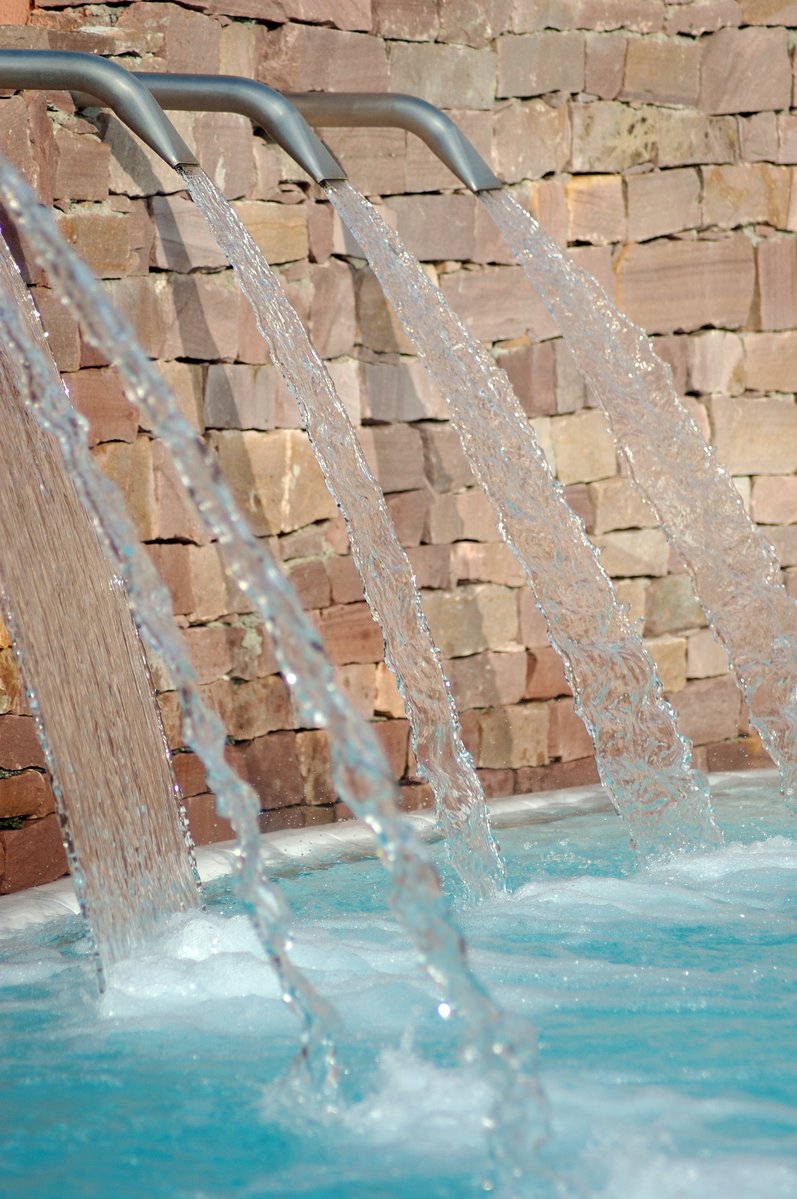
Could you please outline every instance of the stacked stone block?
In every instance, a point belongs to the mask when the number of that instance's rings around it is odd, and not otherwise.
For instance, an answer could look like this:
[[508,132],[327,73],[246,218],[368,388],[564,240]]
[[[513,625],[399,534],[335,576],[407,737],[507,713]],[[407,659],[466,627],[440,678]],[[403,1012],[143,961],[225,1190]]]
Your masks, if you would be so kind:
[[[797,594],[797,107],[793,45],[797,4],[784,0],[194,0],[187,6],[143,0],[86,6],[71,0],[0,0],[0,45],[87,50],[142,70],[244,73],[284,89],[411,91],[446,109],[528,209],[653,339],[688,407],[780,557],[788,587]],[[314,183],[242,118],[223,114],[174,114],[174,121],[273,264],[337,385],[412,562],[475,762],[490,796],[581,783],[596,778],[590,747],[541,618],[446,419],[446,403],[425,373],[352,241]],[[253,528],[280,560],[324,639],[341,687],[381,737],[407,808],[429,802],[410,749],[407,722],[349,554],[345,530],[313,459],[293,401],[273,366],[223,258],[176,176],[109,115],[76,112],[67,94],[5,94],[0,100],[0,147],[56,211],[63,235],[86,258],[168,380],[185,415],[213,450]],[[618,463],[610,436],[551,321],[478,203],[417,139],[397,129],[322,131],[356,185],[374,200],[472,331],[508,373],[549,459],[644,635],[699,766],[710,769],[765,763],[721,650],[707,629],[688,577]],[[103,469],[122,489],[138,531],[171,592],[204,692],[226,722],[230,759],[261,797],[263,829],[330,821],[341,813],[331,787],[325,734],[299,725],[267,639],[182,493],[168,455],[128,404],[114,369],[93,351],[44,278],[17,247],[56,357]],[[1,634],[0,656],[0,890],[28,884],[62,870],[51,795],[8,637]],[[168,738],[198,841],[226,836],[196,758],[184,748],[171,681],[153,663]]]

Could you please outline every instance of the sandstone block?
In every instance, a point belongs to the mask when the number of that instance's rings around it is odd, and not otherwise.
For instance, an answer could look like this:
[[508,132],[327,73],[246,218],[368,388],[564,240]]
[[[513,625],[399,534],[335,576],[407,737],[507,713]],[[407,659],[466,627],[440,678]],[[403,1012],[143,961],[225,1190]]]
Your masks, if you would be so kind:
[[368,426],[359,430],[359,438],[368,464],[385,493],[425,487],[425,480],[423,469],[423,449],[418,431],[406,425]]
[[740,153],[743,161],[784,162],[793,160],[780,156],[781,150],[779,146],[779,127],[781,119],[788,119],[788,114],[776,114],[772,112],[755,113],[748,117],[739,117]]
[[597,767],[593,755],[568,762],[555,762],[543,767],[531,768],[522,768],[515,772],[515,793],[519,794],[555,790],[564,788],[590,785],[599,782]]
[[603,245],[624,240],[626,232],[625,206],[622,181],[619,176],[607,175],[573,176],[566,186],[565,192],[568,211],[568,241],[583,241]]
[[[437,421],[446,419],[447,406],[430,375],[418,360],[396,362],[358,363],[358,367],[362,388],[362,416],[369,419],[388,422],[416,421],[431,418]],[[436,429],[441,426],[435,425],[429,427]]]
[[585,92],[603,100],[616,100],[622,86],[625,63],[627,38],[624,33],[595,33],[586,35]]
[[154,196],[150,203],[150,210],[154,221],[155,235],[152,250],[152,265],[160,269],[186,272],[199,268],[216,269],[227,265],[226,257],[219,248],[207,222],[193,202],[180,196]]
[[425,539],[432,544],[451,544],[459,540],[494,542],[498,539],[495,514],[482,490],[472,489],[461,493],[433,496],[429,509],[427,535]]
[[196,845],[206,845],[235,840],[235,831],[229,820],[218,815],[215,806],[215,797],[209,792],[188,797],[185,801],[186,813],[192,838]]
[[745,324],[753,301],[754,269],[752,245],[744,235],[735,235],[716,241],[658,241],[628,247],[618,263],[615,300],[619,308],[645,329],[652,332],[668,332],[698,329],[707,324],[734,328]]
[[793,0],[740,0],[743,20],[746,25],[791,25],[797,22],[797,3]]
[[687,639],[683,637],[665,636],[645,640],[645,648],[653,660],[664,690],[668,694],[679,691],[686,685],[687,669]]
[[557,402],[558,380],[556,369],[555,342],[548,341],[538,344],[524,344],[497,353],[497,362],[508,375],[514,391],[529,418],[552,415],[558,411]]
[[703,172],[703,224],[730,228],[753,223],[768,224],[780,229],[788,228],[792,183],[791,172],[787,169],[765,163],[739,163],[741,164],[707,167]]
[[528,665],[527,682],[524,698],[543,700],[570,695],[570,688],[565,677],[562,660],[551,645],[543,645],[535,648],[528,655]]
[[662,576],[668,572],[669,548],[664,534],[659,528],[636,529],[606,533],[593,539],[600,550],[601,563],[611,577]]
[[111,302],[120,314],[130,325],[139,344],[151,358],[176,358],[180,349],[179,338],[175,330],[176,318],[174,297],[166,275],[152,275],[147,277],[130,277],[104,281],[103,288]]
[[463,450],[460,439],[455,429],[446,423],[424,423],[418,426],[422,441],[425,478],[431,487],[438,492],[458,490],[473,485],[475,481],[472,470]]
[[391,353],[414,354],[414,346],[401,327],[398,319],[388,305],[376,279],[368,269],[355,271],[354,280],[357,322],[359,329],[359,340],[362,345],[378,353]]
[[689,339],[689,377],[691,390],[706,393],[718,392],[727,395],[735,395],[744,390],[744,344],[738,335],[716,329]]
[[724,28],[704,39],[702,46],[701,79],[699,106],[702,111],[714,114],[745,113],[788,108],[791,100],[791,72],[786,29]]
[[0,831],[0,847],[5,852],[0,855],[4,861],[2,878],[0,882],[0,894],[7,894],[57,879],[68,873],[66,858],[57,815],[52,814],[39,819],[26,820],[21,829]]
[[479,766],[495,769],[542,765],[548,760],[547,747],[549,731],[549,711],[545,705],[525,704],[519,706],[491,708],[479,716],[480,747],[477,762]]
[[656,336],[651,339],[655,353],[668,365],[672,374],[675,391],[679,396],[683,396],[687,386],[688,360],[688,347],[691,339],[683,334],[672,336]]
[[797,248],[792,238],[773,238],[760,242],[756,248],[758,324],[765,331],[793,328],[797,321]]
[[[367,195],[394,195],[406,189],[406,169],[405,160],[407,144],[407,133],[400,129],[355,128],[349,129],[330,129],[320,128],[319,135],[343,166],[352,185]],[[355,252],[352,246],[349,253]]]
[[532,648],[547,647],[549,643],[545,618],[532,593],[527,586],[519,594],[519,606],[520,636],[523,644]]
[[744,355],[744,370],[747,388],[752,390],[797,392],[797,333],[790,331],[770,333],[747,333],[743,335]]
[[444,661],[444,670],[450,682],[453,696],[458,709],[463,710],[516,704],[520,702],[525,691],[526,669],[526,651],[501,653],[487,652],[466,657]]
[[608,477],[616,473],[616,459],[614,445],[603,415],[599,410],[586,410],[572,414],[552,419],[551,423],[558,478],[563,483],[585,482]]
[[167,3],[139,3],[122,11],[118,23],[121,28],[158,33],[161,40],[158,55],[169,64],[169,70],[175,72],[217,73],[219,69],[220,24],[206,15]]
[[42,287],[31,288],[31,294],[42,323],[49,345],[60,371],[65,372],[73,372],[79,369],[81,357],[81,345],[78,325],[73,315],[61,303],[57,295],[48,288]]
[[297,750],[296,735],[291,732],[277,732],[257,737],[245,750],[243,756],[246,778],[257,794],[264,808],[268,810],[281,808],[301,803],[304,798],[304,787]]
[[342,605],[333,605],[321,611],[318,616],[318,625],[330,660],[337,665],[356,663],[375,663],[381,661],[383,654],[383,638],[379,626],[374,622],[367,604],[361,602]]
[[694,592],[689,577],[684,574],[666,576],[652,581],[646,589],[645,598],[645,633],[653,637],[701,626],[705,623],[702,612],[694,596]]
[[15,817],[43,817],[56,810],[53,792],[46,775],[36,770],[27,769],[19,773],[0,778],[0,820]]
[[737,120],[726,116],[707,116],[691,109],[662,108],[657,110],[656,122],[658,141],[656,158],[659,168],[733,162],[737,160],[739,153],[739,132]]
[[327,559],[324,563],[330,586],[330,592],[332,603],[338,605],[345,605],[363,601],[363,592],[361,580],[353,559],[350,555],[338,555]]
[[730,675],[719,678],[691,681],[680,691],[673,695],[671,701],[676,712],[679,730],[696,745],[726,740],[738,734],[741,709],[741,695],[734,679]]
[[492,51],[438,43],[416,44],[398,41],[389,44],[390,85],[377,90],[412,93],[439,107],[456,108],[490,109],[495,96],[496,58]]
[[797,522],[797,476],[787,475],[785,476],[763,476],[754,479],[752,484],[751,507],[752,516],[756,522],[766,524],[792,524]]
[[[455,582],[476,582],[495,583],[507,587],[521,587],[525,581],[525,575],[517,560],[506,545],[502,542],[491,544],[463,541],[452,547],[450,558],[449,567],[453,572]],[[442,547],[430,547],[425,550],[435,550]]]
[[375,712],[379,715],[402,719],[405,715],[404,703],[399,693],[394,674],[384,662],[379,662],[376,667],[375,686],[375,698],[374,702]]
[[[0,132],[0,151],[15,166],[32,188],[42,203],[51,204],[53,197],[55,154],[53,131],[47,112],[47,102],[44,93],[32,93],[26,96],[18,95],[1,100],[3,120]],[[4,39],[4,46],[8,46],[8,41]]]
[[311,266],[312,292],[309,320],[309,329],[312,345],[323,358],[332,358],[351,353],[356,335],[355,298],[352,273],[347,264],[331,260],[325,264]]
[[331,603],[331,591],[328,577],[324,568],[323,562],[319,560],[305,560],[292,563],[286,566],[286,572],[291,583],[297,592],[300,602],[305,609],[320,609],[325,608]]
[[541,340],[555,335],[557,330],[537,295],[519,267],[494,266],[479,270],[463,270],[444,275],[441,280],[441,289],[446,299],[471,333],[480,340],[487,342],[506,340],[530,334],[533,340]]
[[[321,730],[307,730],[296,733],[295,744],[303,786],[303,801],[311,805],[332,804],[335,800],[335,793],[331,777],[331,769],[328,738],[326,732]],[[390,741],[398,740],[395,736]]]
[[563,182],[558,179],[544,179],[527,185],[524,190],[529,202],[524,204],[524,192],[516,190],[516,199],[525,205],[545,231],[563,248],[567,245],[567,232],[568,216]]
[[343,695],[354,707],[364,719],[369,720],[374,716],[376,693],[376,664],[354,664],[335,667],[335,682]]
[[194,143],[197,157],[206,173],[211,177],[227,199],[231,200],[249,194],[253,183],[253,133],[250,120],[237,113],[197,113],[194,125]]
[[384,92],[388,90],[388,74],[384,43],[379,39],[364,34],[304,24],[290,24],[266,31],[262,37],[258,76],[279,90],[305,91],[313,89],[327,91],[347,91],[356,83],[356,90]]
[[[410,192],[425,192],[448,189],[458,185],[451,171],[425,144],[422,140],[412,135],[408,135],[406,149],[406,190]],[[479,154],[489,163],[493,161],[492,134],[492,104],[489,110],[481,109],[453,108],[449,114],[463,134],[467,137]]]
[[[103,142],[108,148],[110,156],[110,192],[133,197],[175,193],[183,189],[183,183],[179,175],[156,154],[135,137],[117,118],[103,113],[99,125]],[[191,113],[174,112],[169,114],[170,121],[189,147],[194,146],[194,131],[197,118]]]
[[93,127],[81,121],[78,129],[62,127],[55,131],[55,159],[53,179],[53,198],[73,201],[105,201],[108,196],[110,161],[109,147],[97,139]]
[[234,210],[269,263],[273,265],[306,258],[309,250],[307,220],[307,207],[303,204],[284,204],[259,201],[239,201],[233,205]]
[[[337,29],[371,31],[371,0],[271,0],[267,18],[275,23],[296,20],[301,22],[331,25]],[[259,0],[209,0],[205,0],[212,13],[258,19],[264,15]]]
[[574,93],[584,91],[585,69],[585,46],[584,35],[576,32],[568,33],[547,31],[525,36],[506,35],[498,38],[498,97],[513,96],[530,97],[558,91]]
[[497,37],[511,27],[511,23],[514,12],[514,0],[496,0],[489,6],[482,4],[480,0],[447,0],[440,11],[440,23],[439,40],[444,42],[469,45],[475,48],[485,48]]
[[782,567],[789,567],[797,564],[797,526],[793,525],[786,526],[768,526],[763,530],[774,551],[776,556]]
[[495,162],[498,175],[504,182],[511,183],[526,179],[538,179],[551,172],[562,170],[570,157],[571,127],[567,106],[554,107],[541,100],[533,100],[525,103],[513,102],[496,107],[494,117]]
[[661,0],[625,0],[621,10],[613,0],[518,0],[515,16],[515,28],[519,31],[534,30],[542,28],[563,29],[580,28],[598,30],[609,30],[624,28],[638,32],[658,32],[663,28],[664,6]]
[[89,422],[89,442],[91,446],[104,441],[120,441],[133,442],[136,438],[138,423],[136,409],[126,398],[117,372],[109,367],[91,370],[83,370],[70,375],[66,380],[73,404]]
[[29,767],[45,768],[44,756],[36,735],[32,717],[24,715],[17,715],[9,713],[0,718],[0,769],[7,771],[19,771]]
[[375,31],[385,38],[409,41],[420,41],[435,40],[439,27],[439,17],[437,6],[430,6],[426,0],[372,0],[373,16]]
[[633,109],[617,101],[595,101],[590,103],[574,103],[571,112],[573,145],[571,163],[574,172],[622,172],[633,166],[653,161],[657,143],[657,109],[645,106]]
[[694,106],[698,98],[700,81],[701,48],[700,44],[674,38],[663,40],[644,38],[628,38],[623,87],[620,94],[622,99],[649,103]]
[[671,9],[666,16],[665,30],[669,35],[686,34],[693,35],[714,32],[722,28],[738,26],[741,22],[742,14],[738,0],[694,0],[691,3]]
[[506,652],[518,648],[518,619],[516,597],[511,589],[491,584],[479,584],[470,586],[461,586],[454,592],[435,591],[422,593],[423,608],[434,640],[444,658],[456,658],[491,650]]
[[714,433],[714,446],[718,459],[733,475],[758,474],[791,474],[797,469],[797,410],[793,398],[784,396],[730,398],[715,396],[708,402]]
[[215,435],[221,469],[241,509],[249,519],[253,529],[258,535],[285,532],[334,515],[336,508],[328,491],[305,434],[297,430],[280,430],[272,432],[223,432]]
[[57,215],[58,227],[63,237],[90,266],[95,275],[106,278],[118,277],[129,273],[134,261],[129,238],[129,225],[124,216],[104,208],[73,208],[70,212]]
[[575,714],[572,698],[562,698],[554,701],[550,706],[550,724],[548,746],[548,754],[550,758],[556,758],[564,762],[592,756],[593,750],[592,741],[581,719]]
[[543,343],[553,348],[555,364],[555,388],[556,412],[561,415],[579,411],[588,404],[588,390],[585,380],[568,347],[560,337],[551,342]]
[[726,674],[728,670],[728,659],[725,650],[709,628],[696,630],[687,637],[687,678],[703,678],[717,676]]
[[644,241],[671,233],[699,227],[701,223],[700,196],[701,192],[700,179],[696,171],[691,169],[675,169],[646,174],[628,176],[625,182],[628,208],[628,239],[633,242]]
[[386,501],[389,515],[395,530],[397,538],[404,547],[418,546],[423,538],[424,532],[427,527],[431,502],[431,495],[427,487],[414,490],[409,490],[386,495]]
[[641,633],[644,624],[646,605],[646,595],[650,585],[649,581],[641,578],[634,578],[625,580],[615,580],[614,585],[618,601],[626,606],[629,619],[633,627]]
[[275,369],[271,366],[260,366],[225,363],[211,363],[207,369],[204,403],[206,427],[214,429],[263,430],[273,429],[275,422],[275,397],[278,386]]
[[[452,547],[437,545],[419,545],[408,548],[408,555],[417,584],[419,588],[450,589],[456,586],[457,578],[452,562]],[[483,580],[502,582],[501,579]],[[480,578],[472,581],[482,581]]]
[[395,196],[390,199],[389,206],[395,214],[397,233],[407,248],[415,257],[425,261],[460,260],[472,260],[475,248],[474,237],[477,200],[471,193],[433,196]]
[[588,486],[589,497],[594,515],[591,523],[587,525],[589,532],[599,534],[621,529],[652,528],[658,523],[655,516],[637,488],[626,475],[592,482]]

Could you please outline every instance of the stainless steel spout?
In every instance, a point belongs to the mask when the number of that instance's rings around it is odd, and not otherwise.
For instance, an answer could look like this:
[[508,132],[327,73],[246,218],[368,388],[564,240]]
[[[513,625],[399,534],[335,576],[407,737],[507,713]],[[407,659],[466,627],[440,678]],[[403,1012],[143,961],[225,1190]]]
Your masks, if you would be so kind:
[[388,127],[392,126],[406,129],[422,139],[465,185],[474,192],[500,189],[503,185],[452,120],[435,106],[415,96],[403,94],[361,93],[310,93],[288,93],[288,97],[311,125],[326,127]]
[[118,118],[170,166],[197,165],[196,157],[186,145],[147,88],[130,72],[107,59],[84,52],[40,50],[0,50],[0,88],[47,90],[65,90],[80,93],[114,112]]
[[316,182],[346,179],[345,171],[316,135],[296,108],[287,98],[262,83],[245,77],[201,75],[175,75],[151,73],[137,73],[136,78],[164,108],[198,111],[224,111],[241,113],[267,132]]

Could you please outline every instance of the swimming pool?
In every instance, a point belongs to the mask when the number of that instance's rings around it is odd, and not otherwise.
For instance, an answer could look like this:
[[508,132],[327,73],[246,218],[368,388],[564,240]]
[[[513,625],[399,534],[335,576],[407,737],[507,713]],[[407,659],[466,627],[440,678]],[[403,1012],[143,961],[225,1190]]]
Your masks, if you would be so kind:
[[[321,1114],[287,1078],[298,1033],[245,919],[222,879],[207,886],[208,912],[179,918],[149,954],[113,968],[108,993],[98,1001],[88,940],[78,917],[66,917],[0,939],[0,1113],[4,1153],[0,1194],[17,1197],[231,1199],[292,1195],[332,1199],[448,1199],[480,1194],[488,1169],[482,1123],[492,1099],[473,1069],[454,1057],[456,1017],[441,1019],[437,996],[385,905],[385,874],[373,859],[296,873],[282,882],[297,917],[293,955],[345,1018],[340,1035],[344,1101],[338,1114]],[[726,849],[635,871],[620,822],[611,812],[594,812],[502,831],[510,894],[458,916],[477,972],[507,1007],[525,1013],[539,1030],[539,1077],[548,1100],[551,1132],[527,1194],[662,1199],[722,1195],[727,1199],[784,1198],[797,1193],[797,1017],[794,1006],[797,843],[770,773],[722,780],[715,793]]]

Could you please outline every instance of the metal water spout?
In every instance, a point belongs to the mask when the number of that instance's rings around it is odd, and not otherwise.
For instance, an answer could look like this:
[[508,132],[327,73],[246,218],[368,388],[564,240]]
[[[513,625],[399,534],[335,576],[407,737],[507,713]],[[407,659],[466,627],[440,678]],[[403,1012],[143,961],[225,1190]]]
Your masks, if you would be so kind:
[[414,133],[444,162],[466,187],[475,192],[501,189],[503,185],[454,122],[442,111],[421,98],[408,94],[307,92],[303,93],[288,93],[287,97],[312,125],[327,127],[399,127]]
[[64,90],[80,94],[86,103],[98,103],[108,108],[132,131],[170,166],[197,165],[196,157],[179,135],[148,89],[130,72],[107,59],[80,51],[26,50],[0,50],[0,87],[13,89]]

